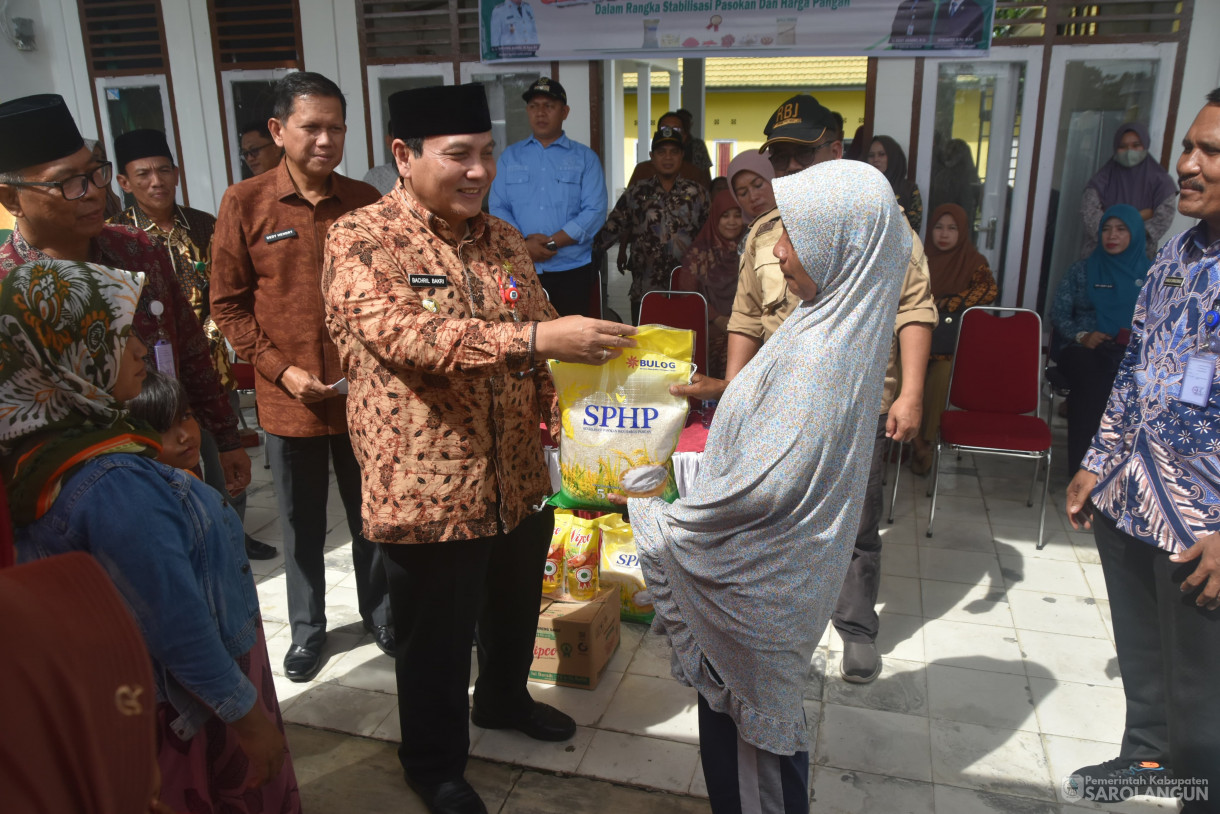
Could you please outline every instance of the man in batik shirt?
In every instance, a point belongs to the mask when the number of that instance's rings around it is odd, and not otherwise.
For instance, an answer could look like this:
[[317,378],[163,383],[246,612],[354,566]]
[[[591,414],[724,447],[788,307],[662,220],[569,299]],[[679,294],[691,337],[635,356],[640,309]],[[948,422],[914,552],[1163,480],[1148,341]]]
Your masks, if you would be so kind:
[[1220,89],[1215,89],[1187,132],[1177,167],[1180,185],[1179,212],[1200,222],[1162,246],[1137,301],[1129,343],[1098,432],[1067,492],[1067,510],[1074,528],[1092,526],[1104,575],[1126,705],[1125,729],[1118,758],[1079,769],[1065,781],[1065,791],[1092,801],[1125,800],[1129,795],[1149,792],[1182,797],[1184,813],[1220,812],[1220,599],[1220,384],[1216,362],[1220,338]]
[[685,155],[681,133],[672,128],[662,126],[654,136],[650,155],[657,175],[630,186],[621,196],[595,240],[595,247],[604,251],[621,241],[628,241],[629,255],[625,266],[619,265],[620,274],[629,269],[632,275],[630,293],[633,319],[638,320],[640,302],[647,291],[668,289],[670,272],[681,263],[682,257],[707,218],[709,209],[707,194],[701,186],[678,175]]
[[[228,394],[231,407],[236,413],[240,408],[226,342],[208,313],[208,292],[210,249],[216,219],[206,212],[176,204],[176,194],[180,170],[175,164],[166,136],[161,130],[141,129],[122,134],[115,139],[117,179],[121,188],[135,199],[135,203],[109,222],[131,226],[144,232],[156,246],[166,251],[182,292],[201,323],[208,341],[212,362]],[[205,482],[226,495],[215,437],[205,430],[202,434],[200,448]],[[245,545],[250,559],[270,559],[276,555],[276,549],[247,535]],[[244,520],[246,494],[231,496],[232,505]]]

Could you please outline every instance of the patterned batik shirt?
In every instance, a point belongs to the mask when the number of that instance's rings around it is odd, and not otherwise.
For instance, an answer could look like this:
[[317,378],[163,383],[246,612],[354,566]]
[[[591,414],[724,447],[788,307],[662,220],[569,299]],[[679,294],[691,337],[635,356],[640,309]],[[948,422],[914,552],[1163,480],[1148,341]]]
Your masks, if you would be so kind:
[[706,192],[698,184],[680,177],[675,179],[673,186],[667,193],[657,176],[636,183],[623,192],[595,241],[595,247],[605,250],[626,238],[629,245],[628,267],[632,274],[631,299],[639,301],[647,291],[668,289],[670,272],[678,265],[708,216],[709,206]]
[[154,244],[166,249],[181,289],[203,326],[212,354],[213,363],[226,388],[236,389],[236,381],[233,376],[228,350],[221,333],[209,314],[208,284],[210,277],[210,247],[217,219],[206,212],[175,205],[173,226],[165,231],[135,203],[108,222],[132,226],[146,233]]
[[[554,389],[541,361],[532,354],[537,321],[557,318],[540,285],[521,234],[505,221],[483,214],[469,220],[467,234],[459,236],[400,185],[379,201],[341,216],[328,231],[322,280],[326,325],[338,349],[341,366],[348,380],[347,420],[354,451],[361,466],[363,536],[377,543],[425,543],[486,537],[512,530],[550,494],[550,481],[541,446],[539,422],[553,426]],[[516,301],[503,296],[516,290]]]
[[1116,378],[1101,424],[1081,467],[1099,476],[1091,498],[1099,511],[1114,520],[1120,530],[1169,552],[1180,552],[1205,535],[1220,531],[1220,381],[1214,369],[1207,407],[1197,408],[1180,400],[1187,361],[1202,350],[1210,334],[1203,321],[1208,310],[1220,310],[1220,241],[1207,244],[1207,225],[1202,223],[1170,240],[1159,252],[1136,304],[1130,342]]

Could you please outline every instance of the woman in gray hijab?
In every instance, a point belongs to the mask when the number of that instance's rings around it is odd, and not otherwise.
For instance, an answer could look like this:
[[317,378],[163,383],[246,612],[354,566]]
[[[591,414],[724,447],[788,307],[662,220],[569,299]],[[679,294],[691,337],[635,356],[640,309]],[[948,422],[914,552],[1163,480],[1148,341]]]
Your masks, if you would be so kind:
[[656,611],[656,626],[670,638],[674,677],[698,691],[701,755],[713,812],[808,812],[808,743],[802,701],[811,658],[831,614],[851,556],[866,483],[894,316],[911,246],[910,231],[885,177],[871,165],[831,160],[773,182],[785,229],[774,251],[790,288],[803,302],[727,388],[719,405],[696,480],[687,496],[670,505],[657,498],[629,500],[631,522]]

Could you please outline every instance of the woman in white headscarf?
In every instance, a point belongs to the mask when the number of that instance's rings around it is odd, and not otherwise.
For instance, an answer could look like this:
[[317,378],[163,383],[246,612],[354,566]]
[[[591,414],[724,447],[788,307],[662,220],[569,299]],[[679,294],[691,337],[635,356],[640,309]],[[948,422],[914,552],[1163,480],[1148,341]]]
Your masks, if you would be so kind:
[[701,755],[713,812],[808,812],[808,741],[802,701],[811,658],[833,610],[852,552],[867,478],[895,312],[911,246],[910,230],[885,177],[870,165],[833,160],[773,182],[785,230],[774,250],[789,287],[803,302],[728,387],[721,400],[697,478],[687,496],[671,505],[659,499],[630,499],[631,521],[659,625],[670,640],[675,677],[698,691]]

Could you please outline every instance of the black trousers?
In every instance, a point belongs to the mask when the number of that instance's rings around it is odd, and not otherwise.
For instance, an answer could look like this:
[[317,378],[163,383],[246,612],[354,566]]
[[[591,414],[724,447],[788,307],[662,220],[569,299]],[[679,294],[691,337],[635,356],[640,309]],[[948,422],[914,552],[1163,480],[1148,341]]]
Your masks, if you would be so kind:
[[312,437],[287,437],[266,433],[266,454],[271,465],[283,533],[289,616],[293,644],[318,649],[326,639],[324,546],[327,528],[326,509],[329,488],[330,466],[332,462],[352,541],[352,552],[360,614],[366,625],[391,625],[385,568],[378,547],[362,536],[360,471],[347,434]]
[[398,753],[407,777],[427,785],[462,778],[469,748],[468,690],[472,639],[477,631],[479,670],[473,703],[497,716],[510,719],[528,713],[533,704],[527,685],[539,610],[541,578],[554,521],[554,510],[549,508],[529,517],[509,533],[479,539],[422,544],[382,544],[397,635],[396,672],[402,742]]
[[711,808],[714,814],[809,814],[809,755],[805,750],[790,756],[769,753],[745,742],[739,737],[736,725],[729,715],[712,710],[703,697],[698,695],[698,710],[700,755]]
[[1195,605],[1196,591],[1184,594],[1180,590],[1181,582],[1195,570],[1196,563],[1176,564],[1170,561],[1169,553],[1118,530],[1110,518],[1094,512],[1094,536],[1102,564],[1110,605],[1117,653],[1126,701],[1126,723],[1120,756],[1134,760],[1154,760],[1168,765],[1176,778],[1207,779],[1210,801],[1187,801],[1183,812],[1220,812],[1220,610],[1208,611]]
[[1074,476],[1098,429],[1123,355],[1123,347],[1108,342],[1093,350],[1074,343],[1061,350],[1058,364],[1070,386],[1067,411],[1068,433],[1067,460],[1069,478]]
[[882,414],[878,420],[864,503],[851,561],[832,618],[835,627],[843,641],[874,642],[879,632],[879,619],[875,610],[881,578],[880,566],[882,545],[879,529],[883,508],[883,488],[884,454],[887,443],[885,432],[888,415]]
[[594,276],[597,272],[595,265],[591,263],[576,268],[560,271],[547,271],[539,274],[539,280],[546,291],[552,304],[561,317],[572,315],[589,316]]

